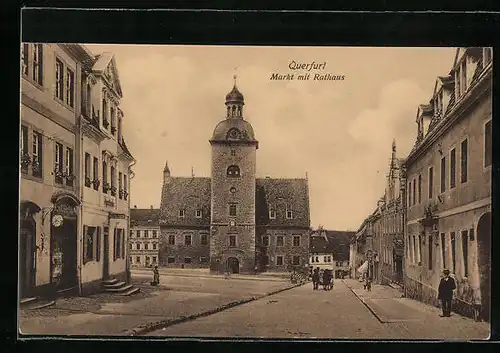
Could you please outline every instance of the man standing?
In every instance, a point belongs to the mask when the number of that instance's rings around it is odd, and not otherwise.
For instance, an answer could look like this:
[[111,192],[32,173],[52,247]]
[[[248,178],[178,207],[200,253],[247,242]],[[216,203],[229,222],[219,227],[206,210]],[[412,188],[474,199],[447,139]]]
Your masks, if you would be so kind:
[[438,300],[441,300],[443,313],[441,316],[444,317],[450,317],[451,311],[453,292],[456,288],[456,285],[454,279],[450,277],[450,271],[446,269],[443,272],[444,277],[441,279],[438,290]]

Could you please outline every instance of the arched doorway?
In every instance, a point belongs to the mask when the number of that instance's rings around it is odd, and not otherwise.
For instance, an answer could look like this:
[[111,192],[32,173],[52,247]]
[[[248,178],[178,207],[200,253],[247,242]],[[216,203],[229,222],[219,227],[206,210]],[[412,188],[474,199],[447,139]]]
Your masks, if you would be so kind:
[[21,201],[20,205],[19,244],[19,276],[20,284],[19,289],[21,298],[34,295],[34,291],[36,284],[36,224],[33,215],[40,211],[40,207],[37,205],[29,201]]
[[78,237],[77,226],[77,217],[76,208],[79,203],[72,195],[53,196],[54,209],[51,213],[51,273],[52,281],[55,285],[57,291],[69,289],[74,287],[78,284],[77,269],[77,241]]
[[489,212],[481,216],[478,223],[477,228],[478,261],[479,274],[480,278],[481,308],[481,315],[484,320],[489,321],[490,313],[490,306],[491,286],[490,282],[491,270],[491,213]]
[[237,258],[233,257],[229,257],[227,261],[227,265],[230,272],[234,274],[235,273],[239,273],[239,261]]

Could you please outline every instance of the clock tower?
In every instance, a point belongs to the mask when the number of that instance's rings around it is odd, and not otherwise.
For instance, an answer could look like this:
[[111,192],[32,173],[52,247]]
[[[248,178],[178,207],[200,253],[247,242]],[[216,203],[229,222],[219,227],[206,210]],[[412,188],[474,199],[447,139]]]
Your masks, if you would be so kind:
[[212,158],[211,177],[211,219],[210,242],[210,263],[211,271],[218,272],[229,271],[233,273],[253,273],[255,264],[255,239],[256,227],[255,223],[256,153],[258,146],[251,124],[243,118],[244,97],[236,86],[236,75],[233,89],[226,96],[226,117],[216,125],[210,142]]

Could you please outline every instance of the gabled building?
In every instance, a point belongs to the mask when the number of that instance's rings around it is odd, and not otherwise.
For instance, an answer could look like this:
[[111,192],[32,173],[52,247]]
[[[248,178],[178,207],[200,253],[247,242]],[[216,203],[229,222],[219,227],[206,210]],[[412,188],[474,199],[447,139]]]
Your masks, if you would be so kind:
[[[113,277],[126,280],[128,269],[125,246],[128,229],[130,168],[134,160],[125,143],[121,127],[123,116],[119,108],[122,93],[115,61],[112,54],[93,55],[85,46],[76,44],[56,44],[22,43],[20,154],[20,235],[19,252],[21,297],[53,295],[57,293],[86,293],[100,289],[101,281]],[[112,120],[106,126],[106,119]]]
[[149,209],[138,209],[136,205],[130,211],[130,220],[129,253],[130,258],[129,261],[132,267],[150,267],[158,265],[159,243],[160,228],[159,223],[159,209],[154,209],[152,205]]
[[235,85],[226,96],[226,117],[217,124],[210,140],[212,155],[212,177],[173,177],[169,167],[165,166],[160,212],[161,241],[159,259],[160,265],[170,267],[208,267],[214,272],[228,271],[251,273],[268,270],[285,271],[293,267],[307,267],[309,252],[309,231],[310,223],[308,183],[307,179],[288,179],[256,178],[258,142],[250,123],[243,118],[244,97]]
[[451,70],[447,76],[438,77],[429,102],[418,107],[416,116],[417,138],[414,146],[404,164],[407,176],[407,188],[406,207],[407,217],[404,235],[405,245],[405,290],[407,296],[437,305],[437,290],[443,268],[449,269],[457,282],[454,311],[471,316],[479,311],[484,319],[489,319],[490,303],[491,220],[492,116],[492,48],[471,47],[458,49]]

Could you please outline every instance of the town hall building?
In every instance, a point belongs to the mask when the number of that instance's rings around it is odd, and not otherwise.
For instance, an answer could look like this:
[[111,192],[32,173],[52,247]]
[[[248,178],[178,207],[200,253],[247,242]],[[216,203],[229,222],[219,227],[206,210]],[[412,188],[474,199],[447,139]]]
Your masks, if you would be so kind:
[[290,179],[256,178],[258,142],[251,124],[243,118],[244,98],[235,84],[231,92],[226,95],[227,116],[216,125],[210,142],[212,154],[211,178],[201,177],[172,177],[169,165],[165,165],[160,211],[160,234],[159,265],[163,267],[208,268],[214,272],[251,273],[268,270],[281,271],[308,266],[310,221],[308,178]]

